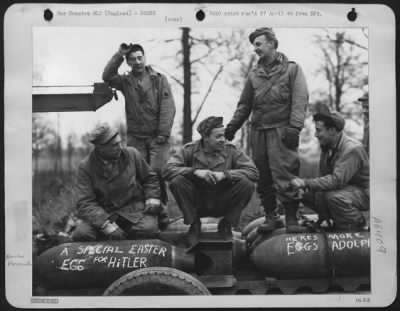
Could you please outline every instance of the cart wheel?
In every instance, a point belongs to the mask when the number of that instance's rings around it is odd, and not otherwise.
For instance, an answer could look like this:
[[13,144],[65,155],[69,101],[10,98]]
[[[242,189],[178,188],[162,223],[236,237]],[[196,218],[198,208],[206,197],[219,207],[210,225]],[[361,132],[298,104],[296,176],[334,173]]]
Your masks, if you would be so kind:
[[194,277],[182,271],[173,268],[165,267],[150,267],[133,271],[121,277],[108,287],[103,294],[103,296],[138,296],[153,295],[157,296],[162,295],[211,295],[206,286]]

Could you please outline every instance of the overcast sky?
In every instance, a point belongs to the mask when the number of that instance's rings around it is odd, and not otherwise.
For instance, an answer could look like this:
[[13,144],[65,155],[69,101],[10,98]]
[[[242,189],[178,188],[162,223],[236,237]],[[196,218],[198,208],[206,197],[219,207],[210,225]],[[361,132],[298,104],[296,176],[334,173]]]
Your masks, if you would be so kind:
[[[33,32],[33,86],[77,85],[89,86],[96,82],[101,82],[101,77],[105,64],[117,50],[121,42],[142,44],[146,52],[147,63],[156,65],[159,70],[176,71],[177,61],[173,57],[180,48],[180,42],[181,30],[177,28],[126,28],[34,27]],[[290,60],[296,61],[302,67],[306,77],[310,92],[312,102],[314,92],[325,85],[315,74],[321,53],[314,41],[315,34],[321,34],[321,28],[274,28],[279,44],[279,50],[288,56]],[[79,135],[91,130],[97,122],[106,121],[113,124],[125,119],[123,94],[118,101],[112,101],[95,112],[76,112],[60,113],[60,133],[63,138],[73,131]],[[241,89],[233,89],[229,87],[221,76],[209,97],[199,117],[200,120],[210,115],[220,115],[225,116],[225,122],[229,122],[237,103]],[[177,110],[173,131],[174,134],[179,130],[182,120],[183,93],[182,88],[170,79],[176,104]],[[212,68],[208,72],[202,73],[200,89],[200,94],[191,96],[194,104],[198,104],[211,82],[213,75]],[[231,33],[231,29],[200,29],[191,29],[194,36],[212,37],[219,31]],[[360,29],[345,29],[360,44],[368,46],[367,40]],[[42,115],[55,123],[56,117],[55,112]],[[362,95],[361,91],[354,94],[350,100],[354,100]],[[124,62],[120,69],[121,73],[129,69]],[[163,43],[167,39],[177,39],[174,43]],[[248,43],[248,53],[253,53],[252,46]],[[44,92],[43,87],[39,90],[34,88],[33,92]],[[247,35],[242,38],[248,42]],[[250,33],[254,29],[249,29],[246,33]],[[68,91],[76,91],[69,87]],[[364,56],[367,60],[367,51]],[[194,138],[198,135],[194,132]],[[191,57],[196,58],[197,54]]]

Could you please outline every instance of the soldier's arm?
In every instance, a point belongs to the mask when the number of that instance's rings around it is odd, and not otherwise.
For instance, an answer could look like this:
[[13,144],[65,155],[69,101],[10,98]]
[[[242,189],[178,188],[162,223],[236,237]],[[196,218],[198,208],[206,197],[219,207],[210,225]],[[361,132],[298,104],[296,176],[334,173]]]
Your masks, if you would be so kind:
[[165,76],[162,75],[160,78],[161,80],[159,92],[160,100],[159,124],[158,131],[158,135],[168,137],[171,135],[171,131],[173,124],[174,119],[176,110],[174,100],[172,93],[171,88]]
[[309,96],[308,89],[305,77],[303,72],[300,66],[296,64],[290,64],[293,68],[291,72],[290,80],[291,86],[291,112],[289,125],[300,130],[303,128],[308,104]]
[[77,180],[75,188],[77,199],[77,208],[80,216],[87,222],[95,227],[100,229],[101,227],[106,221],[110,215],[104,210],[97,200],[90,177],[86,171],[80,166],[77,173]]
[[225,171],[225,175],[232,181],[238,180],[243,177],[247,177],[251,181],[256,182],[259,177],[259,173],[253,161],[241,150],[236,148],[237,147],[232,146],[233,150],[233,168],[229,170]]
[[162,175],[167,181],[171,181],[174,178],[179,175],[188,176],[193,174],[195,170],[195,169],[185,164],[185,154],[184,147],[179,149],[176,153],[172,155],[165,165],[162,171]]
[[364,166],[365,162],[368,161],[368,157],[365,151],[360,147],[351,149],[338,159],[335,165],[334,169],[332,173],[321,177],[309,179],[305,179],[305,184],[307,188],[313,191],[323,191],[336,190],[344,188],[354,176],[360,168]]
[[252,111],[252,106],[253,96],[254,90],[250,78],[247,78],[246,82],[235,111],[233,116],[230,122],[228,123],[227,128],[228,129],[235,132],[240,128],[247,119]]
[[119,90],[123,89],[122,88],[123,80],[123,76],[119,74],[118,73],[118,69],[121,65],[123,62],[124,58],[124,54],[119,51],[115,53],[106,65],[104,69],[102,77],[103,81],[108,83],[113,87],[114,87]]

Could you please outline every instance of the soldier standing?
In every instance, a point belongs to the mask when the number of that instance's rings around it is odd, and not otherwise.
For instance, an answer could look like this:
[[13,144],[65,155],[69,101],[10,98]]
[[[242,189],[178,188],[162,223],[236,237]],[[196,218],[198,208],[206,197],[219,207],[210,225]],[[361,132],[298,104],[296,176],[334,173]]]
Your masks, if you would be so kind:
[[[164,204],[168,203],[165,183],[161,177],[161,170],[163,166],[168,158],[170,146],[169,141],[170,136],[175,114],[175,105],[171,89],[166,77],[162,74],[156,71],[150,66],[146,65],[146,59],[144,50],[142,46],[138,44],[121,44],[117,53],[114,54],[106,66],[103,73],[103,80],[122,92],[125,97],[125,107],[127,123],[127,145],[132,146],[139,150],[151,167],[157,174],[159,179],[161,191],[161,199]],[[159,216],[159,225],[162,229],[168,222],[168,217],[165,206]],[[127,63],[132,69],[129,73],[122,75],[118,73],[118,69],[124,60],[124,56]]]
[[250,34],[249,39],[254,48],[255,53],[259,56],[258,64],[250,73],[247,79],[235,112],[232,119],[227,125],[225,135],[228,140],[232,140],[236,132],[243,124],[251,114],[251,147],[253,151],[253,159],[260,173],[257,190],[260,196],[265,213],[265,223],[259,227],[259,231],[269,232],[277,228],[277,219],[274,215],[277,208],[277,197],[286,210],[286,226],[287,232],[296,232],[303,231],[298,226],[296,215],[299,203],[296,192],[288,190],[289,181],[298,175],[300,164],[298,151],[299,139],[299,134],[303,127],[308,103],[308,91],[306,81],[301,67],[297,64],[288,60],[285,55],[277,51],[278,43],[274,31],[270,28],[259,28]]

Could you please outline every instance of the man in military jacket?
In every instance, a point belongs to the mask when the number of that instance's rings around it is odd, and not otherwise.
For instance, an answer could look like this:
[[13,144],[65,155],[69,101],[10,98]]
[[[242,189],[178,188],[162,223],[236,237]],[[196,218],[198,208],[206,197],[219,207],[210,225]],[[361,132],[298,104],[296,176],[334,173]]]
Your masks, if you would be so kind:
[[[171,89],[166,77],[162,74],[156,71],[150,66],[146,66],[146,59],[144,50],[142,46],[138,44],[130,44],[132,45],[121,44],[118,51],[111,59],[106,66],[103,73],[103,80],[122,92],[125,97],[125,107],[127,123],[127,145],[132,146],[139,150],[155,172],[158,174],[161,190],[161,199],[165,205],[167,201],[167,197],[164,183],[161,177],[161,170],[169,156],[169,151],[170,147],[169,140],[174,119],[175,113],[175,104]],[[130,72],[122,75],[117,72],[125,57],[127,63],[131,68]],[[165,221],[169,221],[165,209],[164,209],[160,216],[160,220]]]
[[260,196],[265,213],[265,223],[259,227],[259,231],[267,232],[276,229],[278,222],[274,215],[277,208],[277,198],[285,208],[287,232],[295,233],[301,231],[297,224],[296,214],[298,207],[295,192],[288,190],[288,184],[291,179],[299,175],[300,164],[298,151],[299,139],[299,134],[303,127],[308,103],[308,91],[306,81],[301,67],[297,64],[288,60],[285,55],[277,51],[278,43],[274,31],[270,28],[259,28],[250,34],[249,39],[259,59],[257,66],[251,70],[247,79],[235,112],[231,120],[226,127],[226,139],[232,140],[236,132],[251,115],[251,129],[250,136],[253,159],[260,173],[257,190]]
[[223,118],[211,116],[202,121],[198,127],[198,132],[202,135],[200,140],[186,144],[169,159],[163,171],[164,178],[170,182],[170,188],[184,216],[184,223],[190,225],[188,236],[189,243],[194,243],[199,237],[201,226],[200,218],[208,216],[215,217],[223,217],[218,225],[218,231],[224,235],[231,235],[231,226],[236,227],[242,211],[249,201],[255,188],[255,183],[258,178],[258,171],[251,159],[232,144],[226,143],[224,133]]
[[149,237],[158,232],[157,217],[160,207],[160,191],[157,176],[144,159],[138,150],[132,147],[121,148],[121,139],[117,129],[110,127],[106,124],[102,124],[93,131],[90,140],[95,146],[94,150],[80,163],[77,174],[76,187],[77,204],[78,214],[83,221],[72,234],[74,240],[81,241],[88,241],[102,239],[118,240],[133,237]]
[[347,136],[343,132],[345,121],[341,114],[337,112],[330,112],[328,108],[323,106],[319,112],[314,117],[316,132],[315,136],[318,138],[321,147],[320,168],[320,177],[307,179],[294,178],[291,182],[293,189],[303,189],[308,191],[303,196],[303,200],[305,204],[319,212],[321,220],[333,220],[335,230],[340,231],[358,231],[364,228],[366,222],[361,212],[369,210],[369,158],[366,150],[361,143]]

